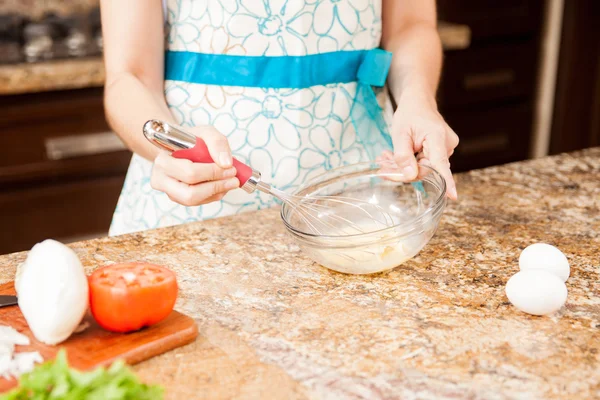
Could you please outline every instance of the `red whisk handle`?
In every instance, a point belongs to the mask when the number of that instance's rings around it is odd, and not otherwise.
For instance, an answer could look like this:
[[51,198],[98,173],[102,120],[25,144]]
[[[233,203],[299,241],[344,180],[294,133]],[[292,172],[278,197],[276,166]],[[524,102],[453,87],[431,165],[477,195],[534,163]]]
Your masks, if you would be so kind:
[[[177,150],[172,153],[172,157],[180,159],[187,159],[196,163],[214,163],[214,161],[210,154],[206,144],[201,138],[197,137],[195,146],[188,149]],[[237,170],[236,176],[240,182],[240,186],[243,186],[252,177],[253,173],[252,168],[233,157],[233,165]]]
[[[189,133],[183,131],[165,122],[157,120],[149,120],[144,124],[143,131],[145,137],[156,146],[171,152],[173,158],[186,159],[196,163],[214,163],[213,159],[210,155],[208,148],[204,140]],[[251,194],[256,188],[260,179],[260,173],[233,157],[233,165],[236,169],[236,177],[239,179],[241,188]]]

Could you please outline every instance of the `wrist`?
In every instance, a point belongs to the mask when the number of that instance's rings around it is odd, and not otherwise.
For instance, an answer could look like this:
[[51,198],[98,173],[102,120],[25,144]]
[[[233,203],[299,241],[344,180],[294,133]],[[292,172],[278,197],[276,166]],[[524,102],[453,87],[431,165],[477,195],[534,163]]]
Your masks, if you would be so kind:
[[413,83],[403,88],[400,92],[396,102],[399,104],[406,103],[422,107],[426,107],[437,111],[438,108],[434,90],[429,85]]
[[429,104],[436,104],[435,98],[437,87],[437,83],[433,83],[422,74],[415,71],[410,72],[406,71],[401,80],[393,83],[397,83],[391,87],[395,89],[393,94],[397,102],[408,101],[417,101]]

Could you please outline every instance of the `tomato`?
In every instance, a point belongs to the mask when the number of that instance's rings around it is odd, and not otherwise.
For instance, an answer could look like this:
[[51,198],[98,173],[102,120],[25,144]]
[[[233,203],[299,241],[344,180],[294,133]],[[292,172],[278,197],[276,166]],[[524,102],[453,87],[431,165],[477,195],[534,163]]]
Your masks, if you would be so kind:
[[89,278],[89,298],[92,315],[101,327],[107,330],[117,332],[131,332],[157,323],[165,319],[172,311],[176,301],[178,289],[175,273],[164,267],[146,263],[125,263],[111,265],[100,268],[93,272]]

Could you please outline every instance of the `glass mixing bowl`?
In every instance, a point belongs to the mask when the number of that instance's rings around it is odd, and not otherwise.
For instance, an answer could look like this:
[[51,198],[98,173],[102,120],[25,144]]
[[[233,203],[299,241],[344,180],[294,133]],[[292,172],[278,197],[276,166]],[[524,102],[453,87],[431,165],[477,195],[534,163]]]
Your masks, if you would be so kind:
[[418,254],[434,235],[446,205],[446,184],[442,176],[432,168],[420,164],[418,182],[403,182],[402,172],[383,167],[380,163],[363,163],[345,166],[330,170],[306,183],[295,192],[295,196],[341,196],[377,205],[386,213],[387,225],[382,225],[374,222],[369,213],[357,212],[356,206],[348,207],[341,203],[319,213],[316,218],[327,218],[327,213],[332,213],[363,229],[349,234],[343,229],[333,228],[315,234],[294,207],[284,203],[280,213],[288,232],[300,247],[311,259],[325,267],[342,273],[357,274],[371,274],[395,268]]

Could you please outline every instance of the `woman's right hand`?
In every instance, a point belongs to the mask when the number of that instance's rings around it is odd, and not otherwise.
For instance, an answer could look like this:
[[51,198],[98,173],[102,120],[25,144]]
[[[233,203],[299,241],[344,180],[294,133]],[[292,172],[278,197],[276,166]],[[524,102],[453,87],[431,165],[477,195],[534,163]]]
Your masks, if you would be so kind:
[[227,192],[240,186],[239,180],[235,177],[236,171],[232,164],[233,160],[227,138],[212,127],[198,127],[194,128],[186,128],[189,132],[201,138],[206,142],[209,152],[215,163],[195,163],[185,159],[178,159],[163,151],[155,158],[151,178],[151,188],[166,193],[171,200],[185,206],[196,206],[220,200],[224,197]]

